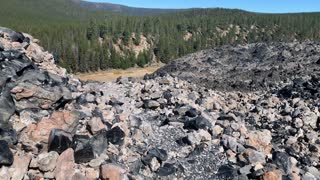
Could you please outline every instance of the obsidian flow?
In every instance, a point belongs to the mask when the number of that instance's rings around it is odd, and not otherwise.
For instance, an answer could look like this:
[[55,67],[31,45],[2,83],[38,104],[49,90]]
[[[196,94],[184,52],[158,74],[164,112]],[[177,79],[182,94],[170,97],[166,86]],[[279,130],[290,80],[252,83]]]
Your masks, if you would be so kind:
[[48,151],[55,151],[59,153],[60,154],[71,146],[72,140],[72,136],[71,134],[64,131],[60,129],[52,129],[49,136],[48,147]]
[[9,146],[7,142],[3,140],[0,140],[0,166],[4,165],[6,166],[10,166],[13,162],[13,154],[9,148]]

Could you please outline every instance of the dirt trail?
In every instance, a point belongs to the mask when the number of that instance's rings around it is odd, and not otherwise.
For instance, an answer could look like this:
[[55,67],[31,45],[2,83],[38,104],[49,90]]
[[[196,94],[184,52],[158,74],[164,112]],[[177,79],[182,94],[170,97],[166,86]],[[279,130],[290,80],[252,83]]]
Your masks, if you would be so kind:
[[150,74],[154,72],[161,67],[163,67],[160,65],[156,65],[158,66],[152,66],[144,68],[132,68],[124,70],[120,69],[116,69],[105,71],[101,71],[90,73],[77,74],[77,75],[75,76],[84,81],[91,80],[104,82],[108,82],[116,80],[119,77],[133,77],[138,78],[143,77],[146,73]]

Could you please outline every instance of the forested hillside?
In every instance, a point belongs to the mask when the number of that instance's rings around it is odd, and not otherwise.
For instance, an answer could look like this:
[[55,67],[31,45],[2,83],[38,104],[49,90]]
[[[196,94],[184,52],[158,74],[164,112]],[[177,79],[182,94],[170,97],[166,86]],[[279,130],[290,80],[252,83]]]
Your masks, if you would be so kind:
[[184,11],[184,9],[158,9],[140,8],[130,7],[117,4],[107,3],[103,3],[89,2],[82,0],[70,0],[73,2],[79,5],[84,8],[93,10],[104,11],[108,11],[117,13],[121,13],[131,15],[145,15],[164,14],[171,13],[180,11]]
[[42,45],[54,53],[59,59],[62,66],[73,72],[84,72],[100,70],[111,68],[128,68],[136,65],[143,66],[151,62],[161,61],[165,63],[171,60],[189,53],[226,44],[233,44],[264,41],[268,42],[273,41],[320,40],[320,13],[280,14],[267,14],[251,13],[239,10],[217,9],[197,9],[171,14],[143,16],[132,16],[85,9],[69,0],[9,0],[0,0],[1,7],[0,16],[0,26],[4,26],[32,34],[40,40]]

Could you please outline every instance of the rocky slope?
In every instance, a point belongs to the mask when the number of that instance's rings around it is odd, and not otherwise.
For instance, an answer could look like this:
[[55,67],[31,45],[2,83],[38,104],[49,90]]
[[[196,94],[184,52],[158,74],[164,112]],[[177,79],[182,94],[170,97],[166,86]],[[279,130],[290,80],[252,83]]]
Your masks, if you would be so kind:
[[302,43],[275,43],[267,44],[263,43],[234,46],[224,46],[216,49],[206,50],[186,56],[173,62],[157,71],[154,76],[162,75],[166,74],[204,86],[208,88],[220,90],[237,90],[244,91],[267,90],[276,88],[282,84],[289,83],[296,78],[307,78],[311,75],[319,76],[320,70],[320,42],[304,42]]
[[[201,76],[196,69],[207,70],[206,77],[209,81],[212,76],[222,78],[215,81],[223,89],[263,89],[257,82],[234,87],[226,77],[230,78],[235,76],[226,76],[228,71],[227,62],[234,67],[236,62],[243,63],[242,67],[230,69],[243,75],[234,81],[240,83],[245,73],[245,65],[251,63],[240,57],[255,56],[254,47],[272,48],[264,56],[273,56],[279,46],[251,45],[246,49],[226,47],[220,51],[234,51],[236,55],[222,56],[217,49],[213,55],[203,51],[190,57],[204,56],[194,61],[201,63],[193,64],[180,60],[158,71],[160,76],[153,75],[141,80],[130,78],[119,78],[116,82],[104,83],[79,81],[54,64],[53,57],[36,44],[37,40],[28,35],[15,32],[4,28],[0,28],[0,169],[0,179],[159,179],[320,179],[319,153],[320,149],[319,132],[320,114],[318,62],[319,50],[317,43],[292,44],[293,47],[302,47],[301,51],[310,52],[302,58],[306,61],[287,63],[288,58],[284,57],[281,62],[269,60],[259,62],[256,57],[256,67],[247,68],[248,75],[257,68],[262,71],[271,64],[292,66],[292,68],[278,68],[279,80],[287,79],[287,85],[273,83],[271,92],[265,91],[246,91],[240,92],[211,90],[210,81],[202,86],[197,78]],[[291,72],[297,64],[306,70],[301,76],[297,73]],[[193,74],[181,71],[179,64],[191,68],[186,71],[195,69]],[[292,59],[302,56],[303,52],[295,54],[292,51]],[[264,73],[256,73],[256,79],[264,78]],[[204,60],[212,63],[211,68],[205,69],[207,65]],[[294,73],[300,78],[292,81]],[[292,48],[283,43],[282,48]],[[191,75],[192,79],[186,78],[185,74]],[[233,62],[230,56],[237,57]],[[271,84],[272,78],[266,79]],[[208,76],[209,69],[213,74]]]

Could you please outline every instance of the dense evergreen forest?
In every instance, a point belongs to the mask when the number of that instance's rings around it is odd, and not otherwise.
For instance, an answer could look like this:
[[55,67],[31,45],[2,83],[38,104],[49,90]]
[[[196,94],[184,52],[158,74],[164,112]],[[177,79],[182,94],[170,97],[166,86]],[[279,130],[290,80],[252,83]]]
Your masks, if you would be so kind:
[[140,16],[132,16],[91,10],[80,7],[68,0],[9,0],[0,0],[1,7],[0,16],[0,25],[28,33],[40,39],[41,45],[52,52],[58,57],[60,64],[72,72],[84,72],[102,70],[110,68],[127,68],[135,66],[144,66],[152,62],[166,62],[189,53],[226,44],[234,44],[267,41],[285,41],[320,40],[320,13],[278,14],[270,14],[252,13],[239,10],[217,9],[195,9],[171,14]]

